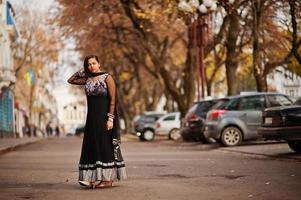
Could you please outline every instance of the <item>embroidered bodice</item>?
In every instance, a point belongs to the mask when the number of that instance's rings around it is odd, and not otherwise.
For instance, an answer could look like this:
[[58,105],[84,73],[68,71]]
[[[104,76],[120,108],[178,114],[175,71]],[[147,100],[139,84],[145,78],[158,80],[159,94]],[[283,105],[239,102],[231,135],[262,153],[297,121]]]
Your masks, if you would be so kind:
[[72,75],[68,80],[68,83],[78,85],[85,85],[85,91],[87,95],[102,96],[108,96],[109,100],[109,112],[110,114],[114,114],[115,109],[116,97],[116,86],[114,81],[111,75],[110,75],[106,72],[104,72],[100,75],[94,80],[90,77],[89,77],[85,74],[84,70],[80,70]]
[[95,80],[91,79],[93,78],[88,78],[85,85],[85,91],[87,95],[93,95],[97,96],[98,95],[102,95],[106,96],[107,94],[107,85],[106,81],[105,81],[108,75],[108,73],[106,73],[101,75]]

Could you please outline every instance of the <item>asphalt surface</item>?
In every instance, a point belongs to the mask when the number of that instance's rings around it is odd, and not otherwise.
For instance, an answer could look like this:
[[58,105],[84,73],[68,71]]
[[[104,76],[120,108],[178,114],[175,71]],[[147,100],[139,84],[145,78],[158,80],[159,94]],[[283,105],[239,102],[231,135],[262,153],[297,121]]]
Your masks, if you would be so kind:
[[222,199],[241,200],[245,199],[280,200],[299,200],[301,195],[301,156],[291,151],[285,143],[252,143],[238,147],[230,148],[221,148],[216,145],[207,145],[196,143],[176,143],[171,141],[159,140],[152,142],[140,142],[134,139],[127,139],[122,143],[122,148],[127,167],[128,180],[117,182],[115,187],[95,190],[83,188],[77,184],[77,166],[80,154],[82,138],[74,137],[66,138],[55,138],[37,141],[36,143],[21,147],[16,150],[0,156],[0,199],[6,200],[15,199],[41,199],[57,200],[62,199],[66,200],[73,199],[112,199],[117,200],[154,199],[180,199],[215,200]]

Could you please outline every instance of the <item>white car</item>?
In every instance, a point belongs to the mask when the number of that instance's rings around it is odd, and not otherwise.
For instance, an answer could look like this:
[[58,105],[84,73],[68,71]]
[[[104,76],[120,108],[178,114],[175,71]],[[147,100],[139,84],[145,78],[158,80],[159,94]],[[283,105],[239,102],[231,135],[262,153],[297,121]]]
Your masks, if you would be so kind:
[[168,113],[162,116],[156,121],[155,128],[155,135],[159,135],[168,136],[169,139],[178,140],[181,136],[179,131],[181,126],[181,119],[180,112],[171,112],[173,113]]

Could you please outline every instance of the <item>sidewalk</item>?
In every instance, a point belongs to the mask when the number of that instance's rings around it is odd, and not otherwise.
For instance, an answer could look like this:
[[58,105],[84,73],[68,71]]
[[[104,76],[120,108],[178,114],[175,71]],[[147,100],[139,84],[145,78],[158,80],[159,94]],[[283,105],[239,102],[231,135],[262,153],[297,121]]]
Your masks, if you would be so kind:
[[137,141],[140,139],[136,136],[134,135],[127,133],[129,134],[121,134],[121,142],[133,141]]
[[30,144],[38,141],[43,139],[45,138],[39,137],[34,137],[30,138],[24,137],[26,138],[0,138],[0,155],[13,150],[22,146]]
[[[42,137],[35,137],[27,138],[29,137],[25,137],[23,138],[0,138],[0,155],[16,149],[25,145],[31,144],[41,140],[46,139]],[[125,142],[126,141],[133,141],[137,140],[137,137],[133,135],[127,134],[121,136],[121,140]]]

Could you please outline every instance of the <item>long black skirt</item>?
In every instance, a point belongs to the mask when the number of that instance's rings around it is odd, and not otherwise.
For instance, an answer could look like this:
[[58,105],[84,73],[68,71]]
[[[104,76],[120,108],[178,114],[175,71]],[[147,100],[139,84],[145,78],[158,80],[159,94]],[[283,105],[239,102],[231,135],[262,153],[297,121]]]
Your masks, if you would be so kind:
[[90,182],[101,181],[109,181],[125,179],[126,175],[125,164],[123,160],[119,158],[117,161],[114,155],[114,147],[112,143],[114,138],[118,138],[119,130],[119,126],[117,126],[117,121],[115,118],[114,126],[110,131],[106,130],[107,115],[109,107],[109,101],[107,96],[103,96],[87,95],[87,101],[88,109],[86,121],[85,130],[82,146],[81,155],[79,165],[79,181],[86,181]]

